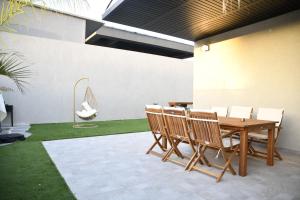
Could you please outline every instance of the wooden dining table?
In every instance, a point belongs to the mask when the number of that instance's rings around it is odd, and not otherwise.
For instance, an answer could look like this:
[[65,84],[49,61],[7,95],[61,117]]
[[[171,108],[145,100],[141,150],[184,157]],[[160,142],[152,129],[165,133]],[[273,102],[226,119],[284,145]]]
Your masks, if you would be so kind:
[[277,122],[273,121],[260,120],[252,119],[247,119],[243,120],[239,118],[219,117],[219,124],[221,129],[228,130],[236,131],[239,133],[240,137],[239,170],[239,175],[242,176],[246,176],[247,174],[248,148],[248,132],[250,132],[264,129],[269,131],[268,132],[267,157],[267,161],[266,162],[268,166],[272,166],[274,165],[274,161],[273,157],[274,153],[274,142],[275,126]]
[[168,106],[173,107],[180,106],[181,107],[185,107],[185,108],[189,105],[193,105],[193,102],[184,102],[172,101],[167,103],[170,105]]

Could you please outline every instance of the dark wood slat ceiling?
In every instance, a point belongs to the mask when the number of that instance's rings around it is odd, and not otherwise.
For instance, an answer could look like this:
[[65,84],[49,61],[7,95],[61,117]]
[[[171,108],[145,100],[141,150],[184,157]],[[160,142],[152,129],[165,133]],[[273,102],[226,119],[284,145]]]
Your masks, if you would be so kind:
[[104,20],[126,25],[160,33],[194,41],[222,33],[244,26],[274,17],[289,12],[300,9],[300,0],[241,0],[240,8],[239,8],[236,0],[232,0],[230,5],[228,6],[226,15],[222,11],[222,4],[221,0],[119,0],[117,7],[113,7],[106,12],[103,18]]

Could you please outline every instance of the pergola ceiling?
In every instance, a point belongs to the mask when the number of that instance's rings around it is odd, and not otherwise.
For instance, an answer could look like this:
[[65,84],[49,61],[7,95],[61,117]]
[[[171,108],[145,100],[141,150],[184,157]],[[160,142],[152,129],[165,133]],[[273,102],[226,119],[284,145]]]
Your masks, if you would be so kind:
[[185,51],[177,49],[162,47],[164,46],[159,46],[147,43],[143,43],[134,41],[126,40],[116,37],[107,36],[107,35],[96,34],[96,35],[86,42],[86,44],[88,44],[107,47],[126,50],[140,52],[151,54],[158,55],[175,58],[182,59],[193,57],[193,52]]
[[111,7],[106,11],[103,17],[104,20],[147,30],[173,36],[189,40],[195,41],[232,30],[241,27],[270,18],[295,10],[300,9],[300,0],[240,0],[240,7],[238,7],[238,0],[231,0],[227,8],[227,12],[225,15],[222,11],[222,0],[119,0]]

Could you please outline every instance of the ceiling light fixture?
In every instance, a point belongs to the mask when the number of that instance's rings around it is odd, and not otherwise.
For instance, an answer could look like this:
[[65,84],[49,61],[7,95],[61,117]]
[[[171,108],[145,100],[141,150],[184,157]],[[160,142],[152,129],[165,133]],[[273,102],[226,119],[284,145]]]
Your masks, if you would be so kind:
[[209,51],[209,45],[203,45],[201,48],[203,52]]

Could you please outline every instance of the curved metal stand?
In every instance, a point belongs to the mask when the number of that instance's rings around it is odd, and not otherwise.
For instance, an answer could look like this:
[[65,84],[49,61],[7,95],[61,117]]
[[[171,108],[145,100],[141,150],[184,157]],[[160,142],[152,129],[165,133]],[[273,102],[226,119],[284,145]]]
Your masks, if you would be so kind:
[[84,123],[75,123],[73,124],[73,128],[96,128],[99,126],[95,124],[86,123],[82,122]]
[[76,122],[76,112],[75,114],[76,106],[76,90],[77,86],[80,82],[84,80],[88,80],[89,82],[89,78],[85,77],[83,77],[76,81],[75,85],[74,83],[73,92],[73,128],[94,128],[98,127],[98,125],[87,123],[80,123]]

